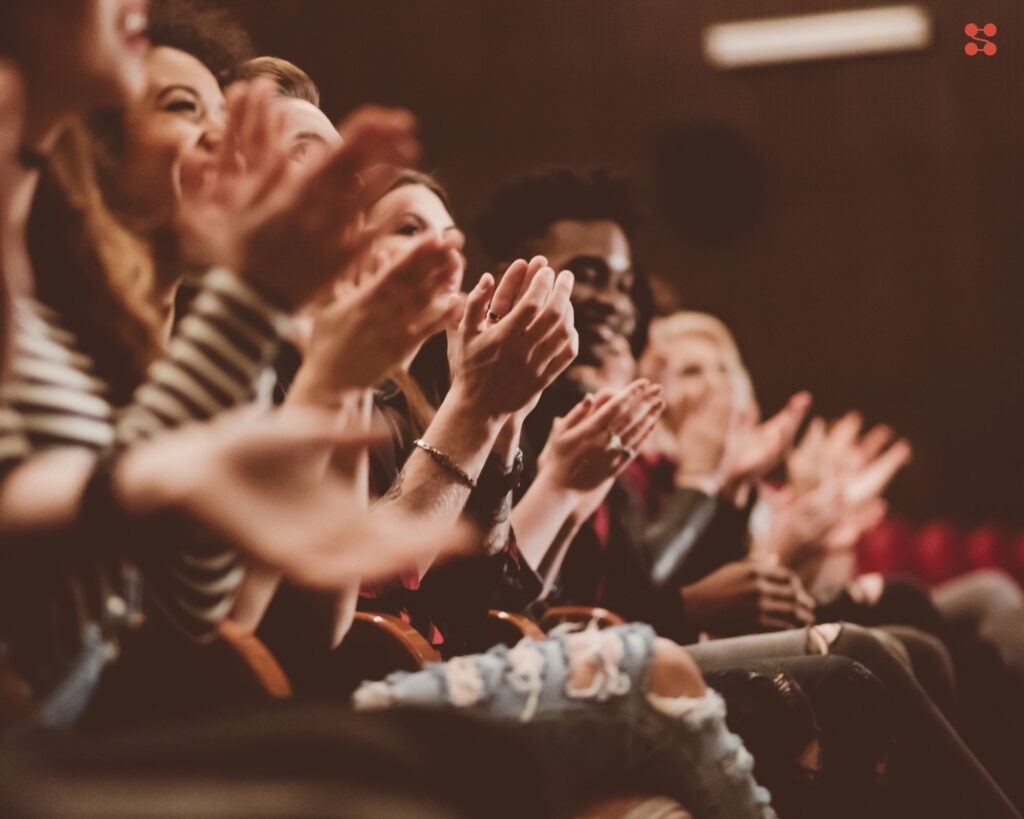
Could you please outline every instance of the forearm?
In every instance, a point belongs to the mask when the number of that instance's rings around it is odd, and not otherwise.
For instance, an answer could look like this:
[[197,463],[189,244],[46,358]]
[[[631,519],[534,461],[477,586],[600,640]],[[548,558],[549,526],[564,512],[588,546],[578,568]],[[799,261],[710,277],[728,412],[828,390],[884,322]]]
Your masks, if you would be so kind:
[[[485,555],[495,555],[505,547],[510,537],[513,494],[511,490],[503,493],[488,491],[489,487],[480,485],[471,493],[464,510],[466,515],[482,531],[481,550]],[[521,423],[511,418],[503,427],[486,462],[481,477],[493,476],[497,473],[504,476],[514,471],[519,450]]]
[[[392,486],[376,504],[375,509],[389,507],[416,516],[426,517],[435,522],[454,524],[463,511],[472,487],[458,474],[426,451],[416,446]],[[491,451],[504,419],[483,419],[462,401],[454,391],[450,391],[422,438],[427,444],[443,453],[473,482],[478,478]],[[430,562],[420,569],[425,572]]]
[[[541,471],[526,493],[512,511],[511,520],[516,532],[517,544],[522,555],[533,569],[538,571],[548,552],[565,539],[559,536],[580,500],[580,493],[553,485],[545,472]],[[579,528],[577,523],[572,534]]]
[[12,469],[0,483],[0,537],[6,543],[29,538],[70,532],[77,518],[83,492],[96,465],[96,454],[87,451],[66,449],[32,457]]

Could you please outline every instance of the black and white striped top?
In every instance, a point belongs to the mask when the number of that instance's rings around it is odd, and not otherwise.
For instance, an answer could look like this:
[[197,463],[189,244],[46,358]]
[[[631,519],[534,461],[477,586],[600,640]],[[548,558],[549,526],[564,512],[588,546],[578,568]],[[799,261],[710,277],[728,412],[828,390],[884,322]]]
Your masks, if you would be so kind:
[[[213,270],[203,278],[187,315],[181,322],[163,357],[155,362],[128,406],[116,409],[107,401],[108,386],[96,376],[93,361],[80,351],[76,338],[61,326],[61,317],[43,304],[27,299],[15,303],[13,352],[8,380],[0,392],[0,466],[8,468],[34,453],[58,447],[83,447],[100,453],[125,446],[157,432],[189,422],[206,419],[234,405],[251,401],[287,330],[288,319],[227,270]],[[86,557],[89,545],[83,543],[83,559],[67,571],[41,573],[48,586],[23,597],[44,602],[48,635],[32,627],[36,640],[52,639],[52,646],[73,646],[87,622],[106,622],[111,608],[124,608],[115,591],[123,588],[125,570],[142,579],[146,608],[156,610],[189,636],[199,640],[210,634],[229,609],[243,570],[236,553],[198,538],[175,543],[175,548],[148,549],[145,543],[124,544],[116,560]],[[11,634],[0,634],[0,640],[11,640]]]

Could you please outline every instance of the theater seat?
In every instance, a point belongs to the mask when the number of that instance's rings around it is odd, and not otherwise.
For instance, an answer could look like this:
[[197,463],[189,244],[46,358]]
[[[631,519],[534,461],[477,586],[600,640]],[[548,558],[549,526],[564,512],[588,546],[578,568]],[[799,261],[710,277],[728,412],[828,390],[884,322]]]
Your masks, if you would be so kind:
[[675,801],[664,797],[636,797],[619,797],[594,803],[583,812],[576,815],[573,819],[693,819],[693,815]]
[[332,653],[328,667],[324,671],[329,689],[342,695],[352,693],[362,681],[382,679],[394,671],[417,671],[426,663],[440,661],[440,655],[413,627],[401,619],[392,615],[379,613],[356,612],[352,626],[342,642]]
[[863,536],[857,550],[859,571],[863,573],[878,572],[885,574],[910,574],[929,584],[939,584],[976,569],[1002,569],[1024,583],[1024,533],[1013,534],[995,525],[987,524],[966,532],[950,521],[936,520],[915,526],[897,517],[890,517]]
[[264,643],[251,632],[245,629],[233,620],[226,619],[218,626],[218,635],[223,644],[232,651],[250,673],[254,682],[269,696],[279,699],[290,698],[292,694],[292,687],[287,675],[276,659]]

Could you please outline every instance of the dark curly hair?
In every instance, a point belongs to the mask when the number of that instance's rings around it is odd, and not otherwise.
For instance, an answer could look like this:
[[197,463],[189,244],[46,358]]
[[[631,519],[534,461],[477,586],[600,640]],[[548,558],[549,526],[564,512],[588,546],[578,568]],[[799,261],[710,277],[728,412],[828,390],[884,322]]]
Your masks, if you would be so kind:
[[[631,240],[642,221],[642,214],[636,205],[632,184],[606,167],[583,170],[561,167],[549,167],[532,171],[501,188],[494,196],[489,207],[476,222],[477,234],[485,251],[493,262],[508,261],[531,254],[530,242],[541,238],[555,222],[564,219],[588,221],[609,220],[617,224]],[[638,356],[646,346],[648,329],[655,310],[654,298],[649,278],[640,265],[635,264],[632,297],[637,313],[637,327],[630,341],[633,353]]]
[[630,236],[642,220],[636,207],[631,184],[627,179],[615,175],[607,168],[580,170],[555,167],[532,171],[502,188],[495,194],[488,209],[477,221],[477,233],[486,252],[496,261],[513,259],[523,255],[530,240],[542,237],[553,223],[562,219],[591,220],[612,220]]
[[213,3],[202,0],[153,0],[150,11],[149,35],[153,45],[171,47],[190,54],[200,61],[215,75],[222,86],[229,84],[235,77],[236,71],[240,65],[256,56],[256,51],[250,36],[230,11]]

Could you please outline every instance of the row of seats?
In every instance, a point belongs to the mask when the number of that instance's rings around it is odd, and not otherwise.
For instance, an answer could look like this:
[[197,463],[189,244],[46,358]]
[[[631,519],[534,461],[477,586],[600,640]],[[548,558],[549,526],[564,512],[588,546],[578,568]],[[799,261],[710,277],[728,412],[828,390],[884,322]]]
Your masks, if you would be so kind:
[[931,585],[938,584],[969,571],[985,568],[1003,569],[1024,584],[1024,532],[1013,533],[994,525],[986,525],[967,531],[948,521],[934,521],[918,526],[900,517],[889,517],[874,529],[865,534],[858,547],[858,561],[861,572],[872,572],[909,574]]

